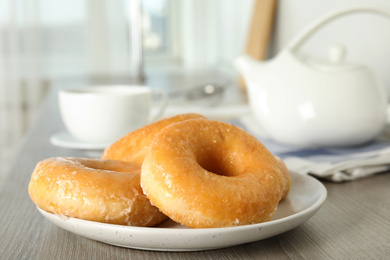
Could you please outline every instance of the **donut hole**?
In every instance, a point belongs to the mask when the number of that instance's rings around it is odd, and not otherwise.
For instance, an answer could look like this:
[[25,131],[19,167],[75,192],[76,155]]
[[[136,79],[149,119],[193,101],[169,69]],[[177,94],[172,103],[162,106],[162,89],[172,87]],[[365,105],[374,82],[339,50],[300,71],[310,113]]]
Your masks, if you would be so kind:
[[237,173],[234,168],[234,166],[231,162],[227,162],[224,158],[227,158],[219,151],[208,151],[210,152],[203,153],[197,156],[196,160],[199,165],[204,169],[210,172],[218,175],[223,176],[231,177],[237,175]]
[[85,159],[81,159],[77,162],[73,162],[79,164],[80,166],[88,168],[92,170],[99,170],[117,172],[132,172],[138,169],[137,168],[137,167],[132,164],[124,162],[107,160],[95,160]]

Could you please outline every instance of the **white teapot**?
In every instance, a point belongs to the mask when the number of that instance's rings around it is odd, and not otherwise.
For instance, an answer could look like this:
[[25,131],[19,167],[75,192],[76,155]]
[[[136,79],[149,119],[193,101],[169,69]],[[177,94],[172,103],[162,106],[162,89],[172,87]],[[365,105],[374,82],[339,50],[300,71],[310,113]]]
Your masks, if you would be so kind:
[[274,58],[268,61],[262,62],[257,61],[245,55],[237,58],[234,62],[237,69],[243,76],[246,82],[250,106],[257,122],[263,132],[269,137],[282,143],[294,145],[311,147],[326,146],[342,146],[362,144],[375,138],[383,129],[386,123],[386,113],[387,103],[384,89],[372,71],[363,65],[344,62],[345,49],[341,46],[333,46],[329,52],[329,60],[324,61],[297,54],[297,48],[320,27],[337,17],[354,12],[372,12],[390,17],[390,13],[382,8],[370,6],[357,6],[340,10],[325,16],[312,25],[307,27],[299,34]]

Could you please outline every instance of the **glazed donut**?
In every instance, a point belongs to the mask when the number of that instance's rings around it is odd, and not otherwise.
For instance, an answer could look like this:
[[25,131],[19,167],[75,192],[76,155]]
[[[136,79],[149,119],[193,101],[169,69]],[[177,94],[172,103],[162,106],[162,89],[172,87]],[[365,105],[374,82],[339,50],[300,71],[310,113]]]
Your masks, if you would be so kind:
[[168,218],[155,207],[150,202],[144,194],[140,186],[140,167],[124,162],[96,159],[73,158],[59,157],[46,159],[38,163],[32,175],[28,188],[31,199],[42,210],[59,215],[106,223],[123,225],[140,226],[155,226]]
[[153,138],[157,135],[160,130],[169,125],[173,123],[179,122],[190,119],[199,118],[204,118],[204,116],[197,114],[193,113],[184,114],[178,115],[158,121],[136,130],[128,134],[117,141],[105,149],[101,158],[104,159],[117,160],[129,162],[140,166],[141,167],[149,146],[152,142]]
[[276,159],[282,172],[284,183],[283,181],[283,185],[282,200],[286,198],[289,192],[291,184],[291,177],[287,167],[285,164],[279,157],[275,156]]
[[192,119],[167,126],[157,135],[151,144],[142,166],[141,177],[141,187],[152,203],[173,220],[191,228],[206,228],[225,227],[258,223],[270,220],[275,212],[279,202],[288,190],[289,183],[279,161],[255,138],[240,128],[226,123],[201,119]]

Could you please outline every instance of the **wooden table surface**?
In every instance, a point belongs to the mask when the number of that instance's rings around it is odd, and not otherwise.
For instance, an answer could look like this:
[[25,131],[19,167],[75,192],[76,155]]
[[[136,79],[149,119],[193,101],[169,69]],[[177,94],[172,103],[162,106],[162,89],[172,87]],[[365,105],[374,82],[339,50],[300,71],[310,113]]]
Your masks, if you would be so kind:
[[156,252],[122,248],[87,239],[64,230],[51,223],[41,215],[30,200],[27,188],[31,174],[37,162],[48,157],[61,156],[75,156],[80,157],[99,156],[88,151],[61,148],[50,145],[49,136],[64,129],[59,114],[54,91],[48,98],[35,122],[24,141],[12,166],[0,188],[0,259],[121,259],[390,259],[390,174],[382,174],[372,177],[352,182],[342,183],[323,182],[328,192],[328,197],[322,208],[308,221],[292,230],[268,239],[229,248],[197,252]]

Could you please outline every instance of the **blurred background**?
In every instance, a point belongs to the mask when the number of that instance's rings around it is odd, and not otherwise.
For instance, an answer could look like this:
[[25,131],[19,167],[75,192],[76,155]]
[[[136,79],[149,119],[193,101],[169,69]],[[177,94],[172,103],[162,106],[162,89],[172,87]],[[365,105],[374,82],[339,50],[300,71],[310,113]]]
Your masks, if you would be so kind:
[[[86,79],[91,82],[112,82],[128,78],[132,71],[129,34],[129,28],[131,21],[130,0],[0,0],[0,175],[5,172],[42,103],[47,92],[56,84],[71,80]],[[232,60],[245,50],[256,0],[142,0],[142,25],[143,37],[144,69],[146,77],[152,78],[156,75],[180,74],[189,77],[201,74],[215,76],[217,71],[229,79],[237,79],[237,74],[232,65]],[[348,48],[347,60],[366,64],[371,67],[383,82],[388,93],[390,93],[390,59],[390,19],[369,14],[356,14],[341,19],[327,26],[307,42],[301,49],[306,53],[319,57],[326,57],[328,47],[334,43],[342,43]],[[319,16],[340,8],[356,4],[379,4],[390,10],[390,2],[386,0],[324,0],[320,1],[300,0],[275,0],[276,6],[267,57],[271,58],[279,52],[296,33]],[[187,86],[179,84],[178,88]],[[241,88],[235,83],[235,88]]]

